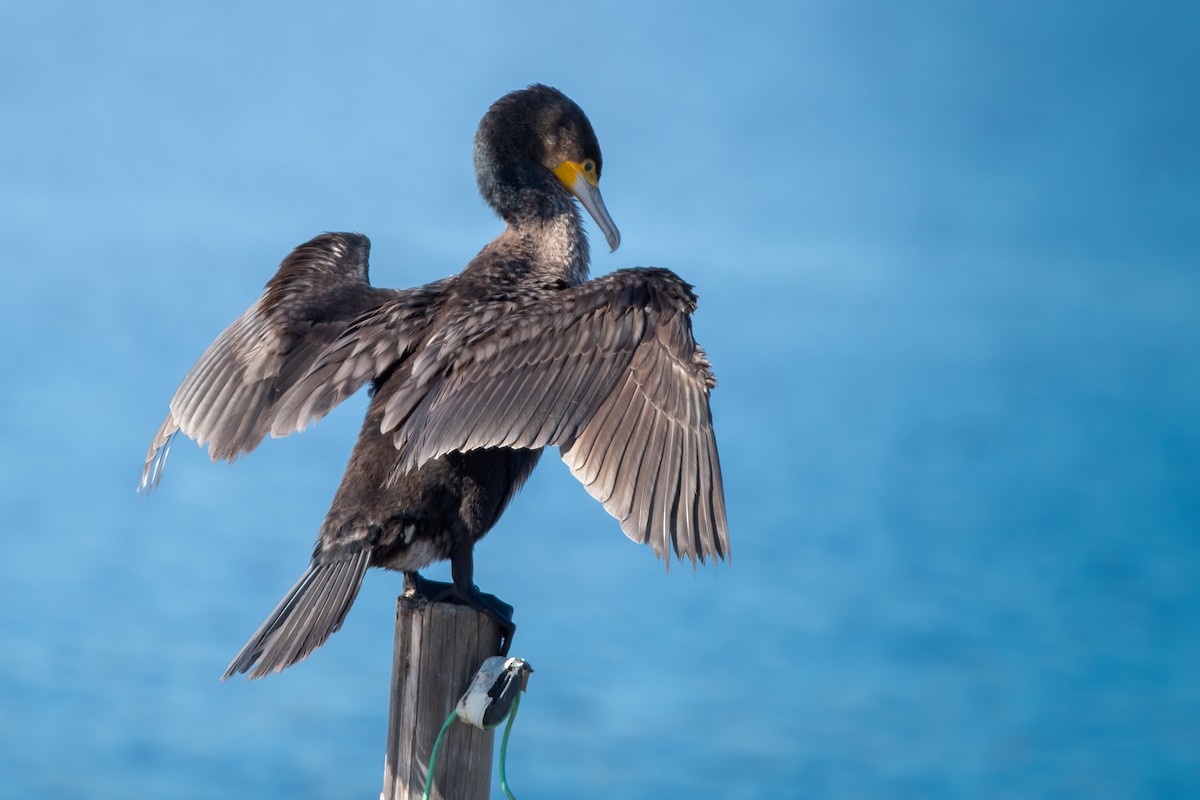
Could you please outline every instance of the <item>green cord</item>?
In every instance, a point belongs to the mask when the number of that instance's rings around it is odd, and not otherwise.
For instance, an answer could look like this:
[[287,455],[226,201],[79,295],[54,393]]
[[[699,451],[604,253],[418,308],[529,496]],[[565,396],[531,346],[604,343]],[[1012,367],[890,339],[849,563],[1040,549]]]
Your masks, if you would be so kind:
[[428,768],[425,779],[425,786],[421,800],[429,800],[431,791],[438,752],[448,730],[456,715],[456,711],[452,711],[443,724],[435,741],[431,754]]
[[[507,723],[502,738],[499,770],[501,787],[508,800],[517,800],[507,785],[506,773],[506,755],[509,736],[520,702],[520,692],[518,692],[506,717]],[[436,739],[431,753],[422,796],[422,800],[429,800],[431,791],[438,753],[448,730],[457,715],[457,711],[452,711],[443,724]]]
[[499,771],[501,787],[508,800],[517,800],[509,789],[506,777],[506,754],[509,736],[519,705],[521,693],[518,691],[511,708],[507,716],[507,723],[502,738],[500,753],[500,758]]

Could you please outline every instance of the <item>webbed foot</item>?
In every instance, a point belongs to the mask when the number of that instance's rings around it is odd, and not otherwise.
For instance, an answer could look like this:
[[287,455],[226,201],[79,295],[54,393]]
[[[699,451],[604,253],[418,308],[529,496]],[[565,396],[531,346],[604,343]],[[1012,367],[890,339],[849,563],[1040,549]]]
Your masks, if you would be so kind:
[[430,602],[445,602],[471,607],[491,618],[501,628],[502,638],[498,655],[507,656],[516,628],[512,618],[514,611],[513,607],[491,594],[481,592],[473,583],[465,590],[455,583],[431,580],[423,577],[416,572],[405,572],[405,594],[417,594]]

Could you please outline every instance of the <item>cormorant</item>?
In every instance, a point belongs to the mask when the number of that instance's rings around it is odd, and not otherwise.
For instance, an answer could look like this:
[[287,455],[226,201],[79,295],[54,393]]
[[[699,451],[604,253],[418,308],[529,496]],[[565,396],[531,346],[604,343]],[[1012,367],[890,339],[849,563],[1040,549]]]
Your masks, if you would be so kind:
[[[571,471],[635,541],[648,544],[662,558],[725,558],[729,548],[721,475],[708,402],[714,375],[691,330],[693,288],[667,269],[626,269],[588,281],[588,242],[573,195],[594,218],[614,251],[621,240],[597,189],[603,163],[592,125],[579,107],[555,88],[536,85],[503,96],[486,111],[475,138],[474,159],[480,193],[507,225],[458,275],[407,291],[375,288],[368,283],[369,239],[356,233],[326,233],[298,247],[284,260],[261,298],[223,332],[186,375],[148,452],[139,488],[146,492],[158,484],[173,437],[180,431],[208,448],[213,459],[230,460],[255,448],[268,433],[280,437],[300,430],[370,381],[373,395],[355,447],[319,534],[309,568],[229,665],[225,677],[248,671],[252,679],[286,668],[306,657],[340,627],[370,566],[402,571],[407,590],[479,608],[501,624],[505,654],[515,633],[511,607],[473,586],[473,545],[491,529],[548,446],[557,446]],[[452,584],[425,580],[416,571],[442,558],[451,560]]]

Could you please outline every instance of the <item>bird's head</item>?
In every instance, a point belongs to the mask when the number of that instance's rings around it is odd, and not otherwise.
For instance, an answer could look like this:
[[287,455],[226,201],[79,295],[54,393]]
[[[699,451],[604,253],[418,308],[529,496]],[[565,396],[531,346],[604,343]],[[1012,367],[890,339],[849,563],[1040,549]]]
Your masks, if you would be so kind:
[[608,213],[599,190],[603,161],[597,138],[590,122],[580,107],[557,89],[538,84],[507,94],[493,104],[481,121],[475,141],[475,164],[480,190],[485,200],[505,218],[529,205],[525,191],[545,189],[548,173],[577,198],[599,226],[611,249],[615,251],[620,243],[620,234]]

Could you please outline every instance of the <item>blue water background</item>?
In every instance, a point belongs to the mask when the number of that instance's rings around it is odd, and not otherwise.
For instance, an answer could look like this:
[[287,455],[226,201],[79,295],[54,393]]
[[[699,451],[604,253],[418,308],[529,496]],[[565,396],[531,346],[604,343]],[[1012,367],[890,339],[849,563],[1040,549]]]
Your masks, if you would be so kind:
[[217,680],[229,659],[302,570],[366,406],[357,396],[305,435],[271,441],[230,468],[181,441],[156,496],[134,498],[142,456],[179,378],[216,334],[249,304],[289,248],[323,230],[361,230],[373,238],[375,283],[412,286],[458,270],[500,227],[476,196],[469,157],[474,125],[491,99],[534,80],[559,85],[588,110],[605,148],[604,194],[625,242],[617,254],[596,253],[594,273],[635,265],[670,266],[698,286],[696,328],[722,382],[712,398],[730,506],[732,565],[664,571],[648,549],[633,545],[551,455],[477,554],[477,583],[517,606],[516,652],[537,668],[513,735],[508,774],[520,798],[1179,798],[1200,796],[1200,204],[1199,7],[1186,3],[607,3],[603,4],[211,3],[12,3],[0,10],[0,263],[5,285],[0,356],[0,796],[119,798],[375,798],[381,784],[396,575],[372,573],[343,630],[305,664],[262,682]]

